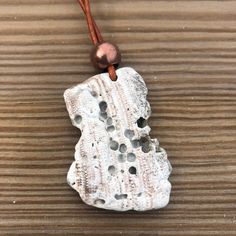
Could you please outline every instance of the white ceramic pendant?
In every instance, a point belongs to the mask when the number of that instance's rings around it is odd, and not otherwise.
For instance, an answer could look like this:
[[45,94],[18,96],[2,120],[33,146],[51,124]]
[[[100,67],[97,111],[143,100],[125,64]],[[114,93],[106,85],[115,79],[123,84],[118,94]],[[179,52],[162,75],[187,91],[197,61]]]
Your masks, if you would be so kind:
[[70,167],[67,178],[69,185],[77,191],[84,202],[90,205],[101,208],[120,211],[134,210],[141,211],[162,208],[168,204],[171,189],[171,185],[168,180],[171,171],[171,167],[164,149],[160,147],[158,141],[149,137],[150,127],[146,124],[151,112],[150,106],[146,99],[147,93],[147,88],[141,76],[131,68],[121,68],[116,71],[118,77],[117,81],[111,81],[107,73],[97,75],[76,86],[66,90],[64,96],[68,112],[74,126],[80,129],[82,134],[80,139],[75,148],[75,160]]

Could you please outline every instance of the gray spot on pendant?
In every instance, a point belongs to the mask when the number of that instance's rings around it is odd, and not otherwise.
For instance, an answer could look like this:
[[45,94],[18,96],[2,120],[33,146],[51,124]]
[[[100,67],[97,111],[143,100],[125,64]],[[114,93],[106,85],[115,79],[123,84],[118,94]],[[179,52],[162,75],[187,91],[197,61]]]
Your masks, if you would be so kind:
[[116,200],[128,199],[127,198],[128,195],[126,194],[116,194],[115,197]]

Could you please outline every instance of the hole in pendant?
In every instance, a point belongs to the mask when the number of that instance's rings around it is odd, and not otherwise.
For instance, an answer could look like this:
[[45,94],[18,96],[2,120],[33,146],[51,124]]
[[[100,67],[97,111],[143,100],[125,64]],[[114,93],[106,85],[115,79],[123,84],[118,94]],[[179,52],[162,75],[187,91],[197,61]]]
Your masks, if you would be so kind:
[[149,146],[142,146],[142,151],[145,153],[151,152],[149,151],[151,150]]
[[104,101],[103,101],[99,103],[99,107],[102,113],[106,112],[107,108],[107,103]]
[[132,139],[134,135],[134,131],[129,129],[126,129],[124,133],[125,137],[129,138],[127,139]]
[[127,158],[128,161],[130,162],[134,162],[136,159],[136,155],[133,153],[128,153]]
[[78,115],[76,115],[74,119],[75,122],[77,122],[75,123],[79,125],[80,124],[82,120],[82,116]]
[[106,121],[106,122],[108,126],[112,125],[112,121],[113,122],[111,117],[108,117]]
[[134,148],[138,148],[140,145],[140,141],[136,139],[137,140],[132,140],[131,143],[133,147]]
[[101,113],[100,111],[100,116],[103,120],[107,119],[107,112]]
[[98,95],[96,91],[91,91],[91,95],[94,97],[97,97]]
[[118,200],[127,199],[128,195],[126,194],[115,194],[115,199]]
[[115,129],[115,128],[112,124],[111,126],[109,126],[105,129],[109,132],[113,132]]
[[141,145],[142,149],[143,152],[146,153],[147,153],[151,150],[150,141],[147,137],[142,137],[140,140]]
[[118,142],[117,142],[113,140],[111,141],[110,142],[110,148],[115,151],[118,150],[119,145]]
[[137,171],[135,167],[134,168],[133,166],[129,168],[129,173],[133,175],[136,175]]
[[125,153],[127,150],[127,146],[125,144],[121,144],[119,148],[119,150],[121,153]]
[[110,175],[114,176],[116,171],[116,169],[113,165],[108,167],[108,171],[110,174]]
[[147,124],[147,120],[142,117],[141,117],[137,120],[137,124],[139,128],[144,128]]
[[136,195],[139,197],[141,197],[142,193],[143,192],[141,192]]

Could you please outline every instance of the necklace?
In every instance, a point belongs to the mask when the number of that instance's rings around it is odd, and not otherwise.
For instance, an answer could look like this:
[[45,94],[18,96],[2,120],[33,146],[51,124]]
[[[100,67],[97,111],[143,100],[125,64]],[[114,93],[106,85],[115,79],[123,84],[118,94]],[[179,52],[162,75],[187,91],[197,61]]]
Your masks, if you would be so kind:
[[78,0],[79,3],[86,17],[91,40],[94,45],[91,55],[91,60],[95,67],[105,72],[94,76],[84,82],[66,90],[64,94],[65,103],[71,120],[73,125],[81,130],[81,137],[75,148],[75,160],[69,169],[67,179],[70,186],[77,191],[84,202],[90,205],[101,208],[120,211],[134,210],[141,211],[165,207],[168,203],[171,189],[171,185],[168,180],[171,170],[171,166],[167,158],[166,151],[160,147],[157,139],[151,139],[149,135],[150,130],[147,121],[150,116],[151,112],[150,106],[146,98],[147,94],[147,88],[143,79],[134,69],[127,67],[117,69],[119,63],[121,59],[121,54],[117,46],[109,42],[104,41],[100,32],[91,14],[90,5],[89,0]]

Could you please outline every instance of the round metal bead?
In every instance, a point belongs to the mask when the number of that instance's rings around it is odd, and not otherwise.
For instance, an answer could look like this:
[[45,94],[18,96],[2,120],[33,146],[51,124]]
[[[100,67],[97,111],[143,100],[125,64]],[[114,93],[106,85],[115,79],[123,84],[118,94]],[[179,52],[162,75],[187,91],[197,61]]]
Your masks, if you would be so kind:
[[110,65],[118,66],[118,65],[121,61],[121,54],[117,46],[109,42],[98,43],[92,50],[91,55],[91,60],[95,68],[102,70],[103,70],[107,69]]

